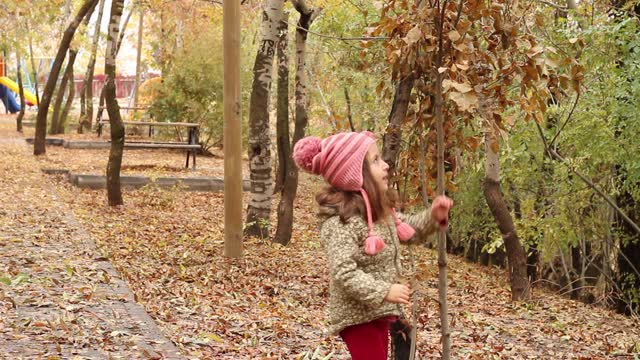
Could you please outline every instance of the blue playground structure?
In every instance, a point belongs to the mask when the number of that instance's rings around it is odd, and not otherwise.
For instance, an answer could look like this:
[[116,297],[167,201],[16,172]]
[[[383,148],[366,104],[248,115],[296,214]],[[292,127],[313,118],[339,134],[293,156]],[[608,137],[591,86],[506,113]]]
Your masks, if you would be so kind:
[[0,84],[0,98],[8,112],[13,114],[19,112],[21,108],[15,97],[13,92],[12,92],[5,86]]
[[[4,56],[0,55],[0,100],[4,105],[8,113],[16,113],[20,111],[21,107],[19,103],[19,87],[17,83],[11,79],[7,77],[7,68]],[[25,82],[23,86],[26,103],[29,106],[34,106],[37,108],[38,101],[37,96],[34,95],[37,86],[36,79],[32,82],[31,76],[27,70],[22,77]],[[42,68],[45,63],[44,60],[51,60],[48,58],[42,58],[39,63],[38,70]],[[28,69],[27,65],[23,60],[21,64],[22,69]],[[52,62],[48,65],[52,66]]]

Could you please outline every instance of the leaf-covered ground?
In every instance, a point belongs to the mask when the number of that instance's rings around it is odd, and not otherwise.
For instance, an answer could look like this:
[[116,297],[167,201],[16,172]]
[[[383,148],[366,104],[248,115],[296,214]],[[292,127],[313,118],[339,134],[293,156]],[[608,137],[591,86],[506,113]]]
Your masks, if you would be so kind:
[[[328,299],[328,278],[313,209],[313,194],[322,184],[303,175],[296,210],[292,243],[286,247],[256,240],[245,240],[243,260],[230,260],[223,257],[223,197],[222,193],[171,191],[148,188],[125,192],[125,207],[113,209],[106,206],[106,191],[81,190],[60,179],[51,178],[61,202],[49,204],[46,199],[32,198],[49,211],[63,211],[68,208],[98,246],[99,258],[107,258],[127,281],[137,300],[157,323],[163,334],[177,346],[186,359],[283,359],[298,358],[315,353],[335,359],[347,359],[348,355],[340,340],[326,335],[326,307]],[[448,301],[452,322],[453,357],[464,359],[559,359],[563,358],[602,359],[634,359],[640,352],[640,328],[637,322],[609,311],[569,300],[535,287],[534,300],[528,304],[511,304],[504,270],[470,264],[450,256]],[[418,353],[420,359],[439,357],[439,320],[438,316],[436,252],[425,248],[414,248],[422,285],[418,301],[419,316]],[[33,166],[94,170],[99,174],[104,172],[92,162],[106,163],[107,152],[56,149],[47,147],[48,155],[36,160],[27,152],[3,157],[2,162],[14,164],[2,167],[2,183],[13,179],[28,189],[35,180]],[[181,163],[183,155],[156,152],[138,152],[135,159],[125,152],[125,164],[141,171],[169,174],[172,170],[148,165],[162,164],[173,156]],[[221,171],[221,159],[203,159],[204,170],[195,172],[194,176]],[[19,138],[6,121],[0,127],[1,138]],[[0,283],[3,296],[26,296],[18,289]],[[46,341],[42,334],[34,332],[24,334],[35,343]],[[3,204],[12,201],[11,193],[1,192]],[[63,289],[69,280],[63,276],[56,285]],[[0,329],[0,355],[3,349],[4,332]],[[6,305],[0,312],[12,313]],[[25,252],[38,250],[26,247]],[[100,277],[93,279],[98,286]]]

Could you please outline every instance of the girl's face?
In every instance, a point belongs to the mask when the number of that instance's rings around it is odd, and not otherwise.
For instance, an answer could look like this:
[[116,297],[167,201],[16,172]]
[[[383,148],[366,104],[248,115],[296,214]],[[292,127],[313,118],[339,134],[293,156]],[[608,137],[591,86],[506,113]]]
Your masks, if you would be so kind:
[[375,184],[382,193],[386,192],[388,189],[388,171],[389,167],[387,163],[383,161],[379,152],[377,145],[374,142],[369,148],[366,157],[366,161],[368,161],[369,166],[371,174]]

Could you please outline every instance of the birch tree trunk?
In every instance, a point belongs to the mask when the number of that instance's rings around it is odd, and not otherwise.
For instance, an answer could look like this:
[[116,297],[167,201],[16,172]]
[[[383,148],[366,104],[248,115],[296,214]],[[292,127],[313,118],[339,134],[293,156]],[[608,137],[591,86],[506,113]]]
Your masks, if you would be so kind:
[[113,0],[111,8],[108,34],[107,47],[105,59],[105,74],[106,76],[104,90],[105,100],[110,122],[111,145],[106,172],[107,180],[107,188],[108,202],[110,206],[122,205],[123,201],[120,182],[120,174],[125,136],[124,126],[120,114],[119,107],[116,97],[116,88],[115,83],[117,44],[119,32],[119,26],[122,15],[124,4],[124,0]]
[[278,210],[278,222],[274,241],[285,245],[289,243],[291,238],[293,219],[293,204],[296,196],[298,183],[298,170],[293,161],[290,149],[304,136],[306,127],[308,122],[308,104],[307,91],[306,62],[306,42],[308,31],[312,23],[319,14],[320,9],[316,8],[313,9],[309,8],[304,0],[292,0],[293,7],[300,13],[296,34],[296,65],[295,88],[295,125],[292,143],[286,158],[286,172],[284,179],[282,194]]
[[530,300],[530,285],[527,276],[527,261],[524,248],[519,239],[510,213],[502,194],[500,182],[499,167],[498,140],[492,128],[488,125],[485,137],[485,169],[484,192],[487,203],[495,219],[503,238],[507,254],[509,277],[511,287],[512,301]]
[[100,0],[95,30],[93,34],[91,50],[89,61],[86,71],[81,92],[81,112],[78,130],[79,133],[82,133],[84,129],[90,131],[92,126],[93,110],[93,81],[95,69],[96,55],[98,46],[102,20],[105,4],[105,0]]
[[[291,157],[291,152],[289,128],[289,60],[287,51],[288,47],[288,23],[289,15],[286,11],[278,27],[277,60],[277,100],[276,133],[278,164],[276,174],[276,179],[274,189],[274,193],[282,192],[287,171],[292,164],[288,161]],[[280,224],[280,207],[278,210],[278,224]]]
[[[125,34],[126,28],[131,17],[132,11],[130,11],[126,17],[121,28],[120,27],[119,34],[120,34],[115,46],[115,57],[117,57]],[[99,106],[98,113],[96,117],[96,121],[101,118],[104,110],[105,102],[105,87],[104,85],[100,93],[99,102]],[[106,86],[106,79],[105,84]]]
[[273,61],[278,37],[278,25],[283,15],[283,0],[267,0],[262,16],[261,35],[261,42],[256,56],[253,72],[254,76],[250,104],[249,127],[249,147],[248,151],[251,186],[245,228],[245,234],[251,236],[267,237],[269,232],[269,217],[271,210],[271,206],[273,187],[271,176],[271,144],[269,122],[269,101],[272,78]]
[[51,71],[50,75],[45,86],[41,102],[38,107],[34,145],[34,155],[40,155],[46,152],[45,144],[47,117],[52,95],[65,57],[70,44],[79,25],[84,17],[91,8],[97,4],[98,0],[85,0],[74,19],[69,25],[65,31],[58,49]]

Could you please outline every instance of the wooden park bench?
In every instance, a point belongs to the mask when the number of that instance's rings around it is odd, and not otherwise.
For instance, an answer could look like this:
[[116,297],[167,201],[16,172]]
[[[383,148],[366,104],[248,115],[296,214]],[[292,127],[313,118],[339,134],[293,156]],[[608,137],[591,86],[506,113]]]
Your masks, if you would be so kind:
[[[184,127],[188,129],[188,136],[186,142],[169,142],[147,141],[125,141],[124,148],[133,149],[174,149],[187,151],[186,163],[185,167],[189,168],[190,156],[193,160],[192,165],[194,171],[196,168],[196,155],[202,148],[199,142],[199,124],[192,123],[172,122],[137,121],[123,121],[124,126],[149,126],[149,136],[153,136],[153,129],[156,127],[163,127],[172,126],[177,128]],[[110,123],[99,117],[97,132],[100,138],[104,125]]]
[[[104,125],[109,125],[109,119],[104,119],[103,114],[106,109],[103,105],[98,108],[96,119],[96,131],[99,137],[101,136],[103,129]],[[139,107],[119,107],[120,110],[131,111],[146,111],[150,108],[146,107],[137,106]],[[149,131],[149,136],[152,136],[154,128],[150,127]],[[152,123],[153,118],[150,114],[149,118]]]

